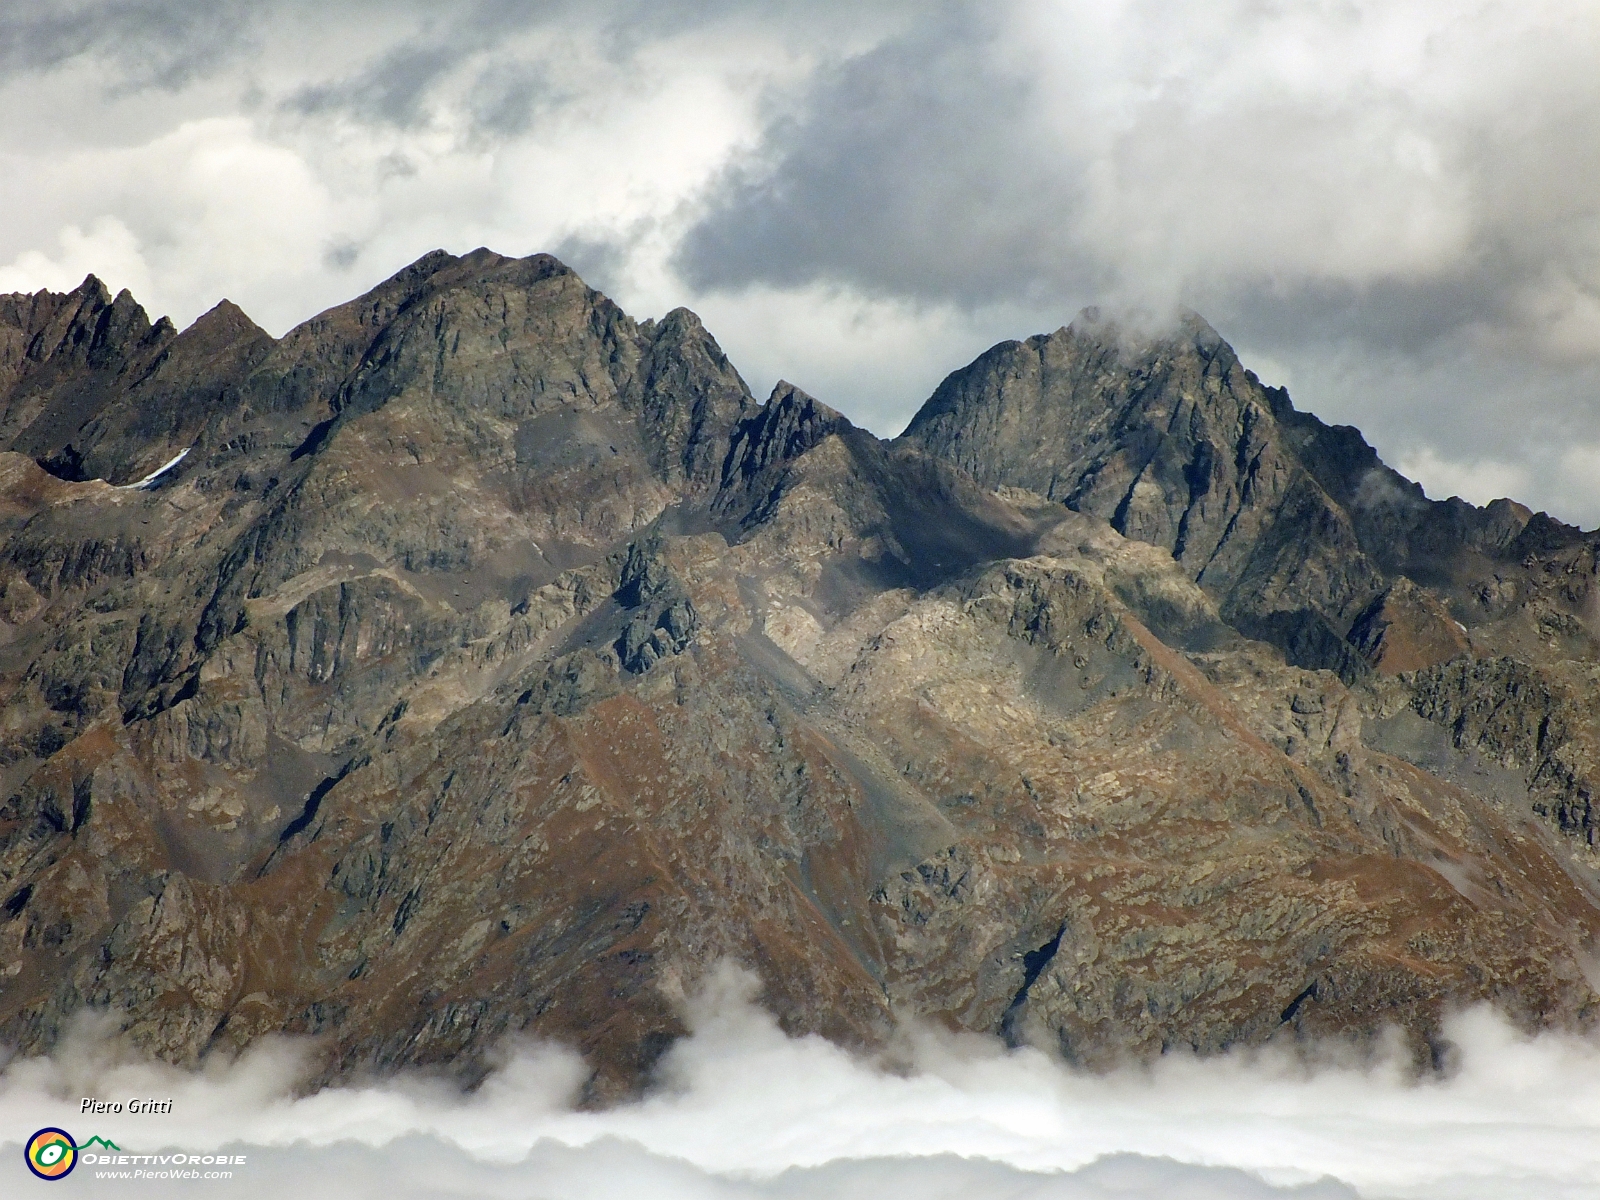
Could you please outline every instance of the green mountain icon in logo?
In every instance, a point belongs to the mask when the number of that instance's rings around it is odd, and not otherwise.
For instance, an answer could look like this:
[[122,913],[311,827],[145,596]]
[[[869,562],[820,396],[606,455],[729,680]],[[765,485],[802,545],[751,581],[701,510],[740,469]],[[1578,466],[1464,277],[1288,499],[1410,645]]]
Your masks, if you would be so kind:
[[111,1150],[120,1152],[121,1148],[115,1143],[95,1135],[87,1142],[74,1148],[80,1150],[85,1150],[98,1146]]

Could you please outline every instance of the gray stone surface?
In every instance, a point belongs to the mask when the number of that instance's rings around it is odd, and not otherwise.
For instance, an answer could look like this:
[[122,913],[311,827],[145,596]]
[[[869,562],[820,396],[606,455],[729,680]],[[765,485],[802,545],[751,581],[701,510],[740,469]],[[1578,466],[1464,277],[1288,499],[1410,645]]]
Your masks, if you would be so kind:
[[[1596,937],[1596,539],[1514,505],[1430,504],[1349,430],[1328,429],[1261,385],[1197,317],[1176,336],[1142,340],[1088,316],[1052,336],[999,346],[945,383],[901,440],[886,444],[787,383],[760,405],[692,313],[638,324],[548,255],[516,260],[436,254],[274,341],[226,303],[180,334],[90,280],[74,294],[0,297],[0,1038],[33,1051],[51,1046],[77,1008],[108,1007],[141,1044],[179,1063],[277,1031],[322,1034],[326,1073],[434,1062],[473,1076],[498,1038],[520,1030],[573,1042],[591,1058],[595,1101],[637,1088],[681,1026],[680,999],[725,955],[755,968],[786,1028],[873,1045],[905,1014],[1042,1044],[1078,1062],[1325,1034],[1366,1038],[1399,1021],[1425,1056],[1447,1005],[1491,997],[1528,1025],[1592,1022],[1600,1004],[1581,969]],[[126,487],[183,452],[150,488]]]

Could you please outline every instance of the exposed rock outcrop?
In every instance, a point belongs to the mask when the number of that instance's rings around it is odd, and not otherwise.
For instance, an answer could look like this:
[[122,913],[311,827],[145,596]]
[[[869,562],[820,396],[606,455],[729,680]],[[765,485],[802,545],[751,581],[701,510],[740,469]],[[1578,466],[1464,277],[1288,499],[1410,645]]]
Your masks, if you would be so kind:
[[1370,603],[1353,623],[1346,640],[1377,670],[1388,675],[1422,669],[1472,652],[1465,626],[1455,620],[1441,600],[1402,576]]
[[495,1039],[522,1030],[569,1041],[591,1056],[594,1100],[635,1088],[680,1028],[683,989],[724,955],[755,968],[786,1027],[870,1044],[907,1013],[1046,1045],[1078,1062],[1330,1032],[1368,1037],[1395,1020],[1426,1042],[1448,1004],[1490,997],[1530,1024],[1593,1021],[1600,1003],[1581,969],[1600,926],[1594,797],[1600,652],[1595,538],[1514,505],[1432,504],[1350,431],[1326,427],[1259,383],[1203,321],[1148,339],[1088,315],[1052,336],[999,346],[945,382],[901,440],[887,444],[787,383],[761,406],[692,313],[638,324],[554,259],[430,254],[371,291],[274,340],[225,303],[180,334],[90,280],[74,294],[0,298],[0,1037],[33,1050],[51,1046],[77,1008],[108,1007],[147,1048],[183,1063],[277,1030],[323,1035],[329,1073],[423,1061],[477,1072]]

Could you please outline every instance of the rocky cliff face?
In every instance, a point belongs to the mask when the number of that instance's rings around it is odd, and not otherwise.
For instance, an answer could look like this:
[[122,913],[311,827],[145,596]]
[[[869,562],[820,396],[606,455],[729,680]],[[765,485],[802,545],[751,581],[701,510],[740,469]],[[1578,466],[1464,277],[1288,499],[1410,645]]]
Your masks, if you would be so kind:
[[[1163,547],[1219,603],[1228,621],[1282,648],[1296,664],[1359,674],[1363,662],[1349,651],[1351,625],[1402,574],[1429,585],[1458,586],[1492,571],[1489,564],[1523,558],[1513,547],[1533,514],[1507,500],[1479,510],[1458,500],[1430,503],[1419,488],[1383,465],[1357,432],[1295,411],[1285,391],[1264,387],[1206,322],[1190,313],[1176,331],[1154,334],[1121,328],[1090,310],[1055,334],[1002,344],[946,379],[899,440],[955,464],[986,485],[1027,488],[1078,511],[1103,517],[1122,535]],[[1579,531],[1566,529],[1556,540],[1567,544]]]
[[902,441],[957,464],[987,486],[1019,486],[1108,521],[1121,535],[1165,548],[1232,615],[1266,619],[1283,612],[1337,628],[1381,587],[1381,578],[1348,514],[1334,502],[1274,416],[1271,396],[1208,325],[1191,316],[1176,334],[1148,340],[1089,314],[1053,335],[997,346],[969,367],[950,376],[912,421]]
[[1600,922],[1595,835],[1596,539],[1515,506],[1428,502],[1348,430],[1328,429],[1258,382],[1198,318],[1173,336],[1140,339],[1088,315],[1053,336],[999,346],[945,383],[901,439],[886,444],[787,383],[760,405],[692,313],[638,324],[549,256],[514,259],[431,254],[367,294],[274,340],[225,302],[181,334],[90,280],[74,294],[0,297],[0,796],[0,1037],[33,1050],[50,1046],[77,1008],[109,1007],[143,1045],[180,1062],[278,1030],[322,1035],[330,1072],[421,1061],[475,1071],[495,1039],[515,1030],[561,1038],[590,1055],[596,1100],[636,1087],[680,1028],[679,1000],[712,962],[729,955],[757,969],[786,1027],[872,1044],[906,1014],[1049,1045],[1075,1061],[1403,1024],[1425,1043],[1447,1004],[1489,996],[1529,1023],[1593,1020],[1600,1002],[1583,972]]

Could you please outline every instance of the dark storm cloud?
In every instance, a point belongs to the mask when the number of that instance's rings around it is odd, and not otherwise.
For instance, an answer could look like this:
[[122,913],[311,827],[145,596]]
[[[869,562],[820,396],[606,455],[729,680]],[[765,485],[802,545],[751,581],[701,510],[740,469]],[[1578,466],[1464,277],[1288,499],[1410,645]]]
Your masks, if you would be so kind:
[[[1353,337],[1393,347],[1430,341],[1472,322],[1506,318],[1512,296],[1569,251],[1593,248],[1594,183],[1600,182],[1600,118],[1582,107],[1600,88],[1556,89],[1543,106],[1564,130],[1488,108],[1443,129],[1400,94],[1387,95],[1359,76],[1342,92],[1277,98],[1268,72],[1253,94],[1228,96],[1222,114],[1184,78],[1151,83],[1131,114],[1099,102],[1105,79],[1072,77],[1094,53],[999,53],[1020,5],[945,7],[938,18],[808,79],[805,93],[772,123],[762,144],[728,170],[678,252],[682,273],[698,286],[720,288],[835,281],[873,290],[974,305],[1042,285],[1074,291],[1116,289],[1137,300],[1206,298],[1256,323],[1264,334]],[[1411,126],[1446,143],[1448,180],[1475,193],[1467,233],[1447,259],[1419,267],[1405,245],[1427,237],[1377,231],[1356,235],[1378,252],[1395,243],[1393,269],[1305,252],[1334,224],[1360,225],[1373,199],[1362,171],[1394,175],[1385,146],[1340,136],[1373,111],[1392,110],[1391,138]],[[1163,40],[1152,14],[1125,4],[1126,42]],[[1152,249],[1168,268],[1147,278],[1129,247]],[[1087,137],[1060,136],[1063,125],[1092,123],[1103,125]],[[1302,151],[1321,134],[1331,148],[1314,163]],[[1100,177],[1099,211],[1089,212],[1085,197],[1092,177]],[[1534,197],[1557,221],[1528,223]],[[1071,97],[1064,107],[1041,86],[1053,75],[1054,92]],[[1221,23],[1250,24],[1223,4]],[[1243,166],[1237,191],[1217,184]],[[1370,220],[1393,222],[1405,213],[1374,212]],[[1255,253],[1229,258],[1241,241]]]
[[29,0],[0,1],[0,70],[8,73],[49,69],[86,54],[106,55],[119,65],[126,84],[177,87],[225,62],[245,41],[252,21],[252,6],[244,0],[80,0],[73,2]]
[[569,235],[551,246],[548,252],[575,271],[589,286],[609,295],[618,293],[624,284],[628,263],[628,248],[617,241],[586,238],[579,235]]
[[427,105],[428,92],[468,51],[458,44],[407,44],[389,50],[353,77],[306,86],[288,100],[286,107],[305,115],[319,115],[337,112],[364,120],[409,128],[425,122],[430,115]]
[[1028,144],[1036,104],[1031,80],[996,70],[985,51],[1002,17],[949,6],[905,35],[814,76],[796,109],[779,117],[759,151],[727,172],[704,218],[687,234],[676,261],[686,278],[697,287],[734,289],[756,283],[785,287],[826,280],[846,283],[869,291],[975,304],[1001,297],[1015,299],[1044,283],[1094,285],[1098,266],[1069,243],[1082,189],[1073,164],[1054,161]]
[[1458,333],[1463,326],[1492,321],[1505,315],[1495,286],[1485,286],[1487,273],[1494,284],[1501,280],[1485,270],[1461,271],[1425,280],[1381,279],[1366,285],[1323,277],[1282,281],[1253,279],[1240,283],[1231,291],[1218,289],[1211,302],[1216,319],[1245,327],[1266,344],[1281,346],[1304,342],[1355,343],[1393,354],[1419,350]]
[[[493,137],[513,137],[526,131],[537,104],[549,92],[545,74],[537,64],[524,63],[506,41],[516,35],[560,27],[576,6],[569,3],[487,0],[445,8],[404,1],[374,7],[413,20],[390,45],[352,71],[304,86],[286,101],[289,109],[313,116],[335,112],[367,122],[409,128],[428,123],[434,115],[432,92],[459,70],[468,69],[473,77],[466,88],[466,109],[477,129]],[[604,14],[605,4],[590,9],[591,18]]]
[[537,64],[500,63],[483,70],[475,82],[467,102],[474,125],[482,133],[492,138],[514,137],[527,132],[541,110],[561,98],[561,93],[552,83],[546,70]]
[[[515,35],[576,24],[635,29],[648,39],[673,19],[648,4],[490,1],[441,7],[421,0],[355,0],[340,7],[339,15],[367,17],[367,28],[352,40],[328,77],[303,80],[281,103],[288,111],[305,115],[339,114],[372,123],[412,128],[429,120],[432,88],[475,59],[486,59],[469,88],[469,107],[480,128],[491,136],[513,136],[525,130],[542,91],[540,72],[493,53]],[[301,0],[0,0],[0,70],[12,74],[46,71],[77,60],[94,59],[107,68],[104,83],[113,92],[149,86],[174,88],[239,66],[243,52],[274,31],[316,28],[318,12]],[[678,6],[686,18],[694,6]]]
[[[357,25],[322,76],[302,79],[279,103],[289,113],[312,116],[335,114],[378,125],[415,128],[435,116],[436,90],[459,71],[466,77],[459,96],[473,130],[492,139],[524,134],[540,109],[564,99],[535,59],[573,34],[587,37],[603,56],[617,63],[667,38],[722,24],[803,25],[814,36],[819,27],[861,25],[872,13],[896,13],[907,7],[902,0],[784,1],[761,6],[744,0],[482,0],[441,6],[425,0],[348,0],[330,14]],[[329,16],[308,0],[0,0],[0,73],[42,72],[85,58],[101,63],[110,92],[150,86],[173,88],[240,67],[245,51],[277,35],[313,32]]]
[[762,6],[743,0],[478,0],[442,9],[419,0],[373,5],[373,9],[413,17],[417,25],[353,71],[303,86],[287,102],[292,110],[307,114],[341,113],[362,120],[409,128],[428,123],[435,91],[458,71],[467,76],[462,92],[464,113],[476,135],[509,139],[526,133],[539,113],[569,99],[537,57],[572,34],[585,35],[604,59],[620,64],[656,43],[731,22],[764,25],[803,24],[815,29],[833,23],[847,29],[874,13],[893,14],[905,8],[904,1],[787,0]]

